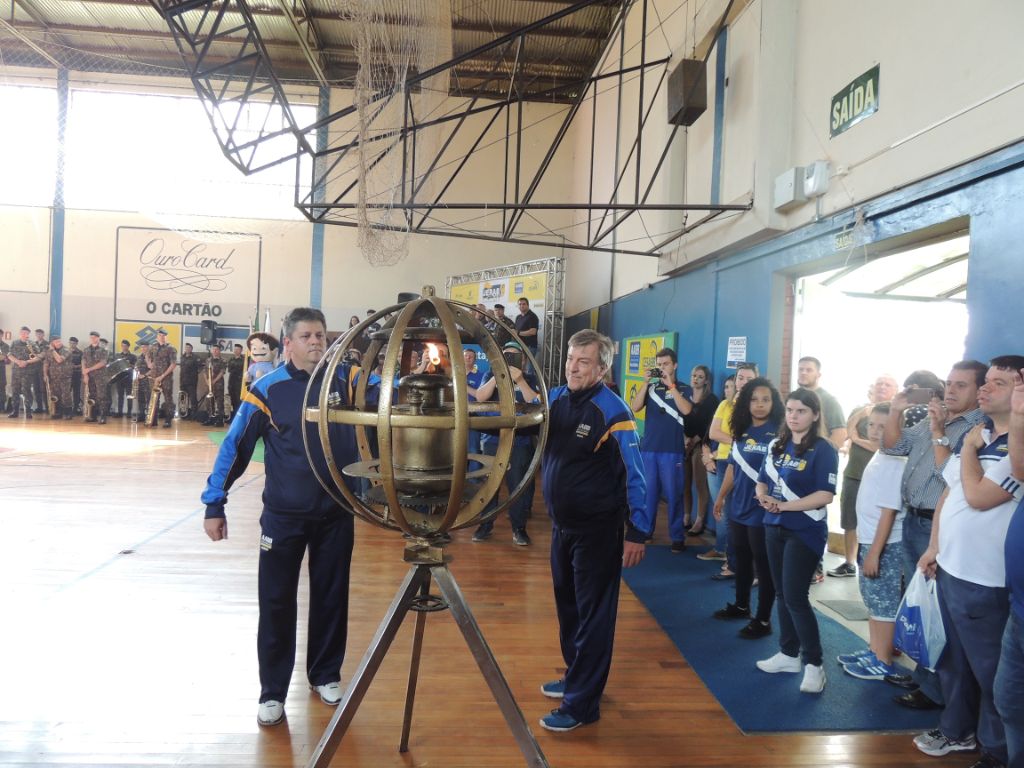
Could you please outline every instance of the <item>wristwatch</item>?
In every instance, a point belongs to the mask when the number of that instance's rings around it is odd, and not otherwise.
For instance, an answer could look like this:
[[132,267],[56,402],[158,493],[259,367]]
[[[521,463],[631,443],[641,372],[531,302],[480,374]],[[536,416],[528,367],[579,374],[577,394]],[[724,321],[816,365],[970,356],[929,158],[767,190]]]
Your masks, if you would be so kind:
[[945,447],[949,447],[950,443],[949,437],[944,435],[938,438],[933,438],[933,444],[939,446]]

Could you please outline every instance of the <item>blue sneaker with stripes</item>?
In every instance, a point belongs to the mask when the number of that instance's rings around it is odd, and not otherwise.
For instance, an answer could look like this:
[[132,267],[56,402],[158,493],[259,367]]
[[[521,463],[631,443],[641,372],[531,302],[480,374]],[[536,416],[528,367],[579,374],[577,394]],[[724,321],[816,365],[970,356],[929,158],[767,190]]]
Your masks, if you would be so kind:
[[836,657],[838,662],[843,665],[859,663],[863,658],[873,655],[873,654],[869,647],[852,653],[841,654]]
[[896,669],[894,665],[886,663],[878,659],[874,653],[869,654],[856,663],[843,665],[844,672],[856,678],[866,680],[883,680],[886,675],[890,675],[895,673]]

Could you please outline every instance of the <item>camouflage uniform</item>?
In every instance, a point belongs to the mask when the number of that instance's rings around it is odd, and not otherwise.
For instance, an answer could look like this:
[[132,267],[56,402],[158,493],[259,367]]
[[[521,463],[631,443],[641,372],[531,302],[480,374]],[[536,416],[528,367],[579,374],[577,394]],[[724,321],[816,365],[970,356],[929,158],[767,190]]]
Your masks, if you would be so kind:
[[100,347],[90,345],[83,350],[82,359],[83,369],[88,369],[100,362],[105,366],[88,373],[88,390],[86,397],[95,401],[95,406],[90,420],[94,421],[98,419],[104,424],[110,405],[109,377],[105,367],[107,360],[107,352]]
[[82,352],[81,348],[73,349],[69,349],[71,372],[70,384],[72,389],[73,409],[74,413],[81,414],[81,408],[82,394],[81,390],[82,374],[81,366],[82,360]]
[[56,398],[56,410],[53,418],[61,418],[70,419],[73,411],[73,405],[71,387],[71,379],[72,367],[70,350],[64,347],[57,349],[51,348],[47,350],[45,361],[46,369],[45,373],[49,382],[50,396]]
[[139,351],[136,362],[135,368],[137,379],[133,384],[136,388],[136,422],[142,422],[145,418],[147,412],[150,393],[151,380],[149,374],[148,348],[144,348]]
[[12,362],[11,390],[12,402],[11,416],[17,416],[19,412],[22,396],[24,400],[26,418],[31,418],[32,404],[32,387],[35,376],[35,366],[39,365],[39,362],[22,367],[17,365],[12,361],[28,361],[35,353],[34,348],[30,343],[19,339],[12,342],[9,355]]
[[197,391],[200,362],[197,355],[185,352],[180,356],[179,369],[180,373],[179,382],[181,389],[188,395],[191,412],[190,418],[194,418],[199,405],[197,401]]
[[49,350],[49,344],[44,340],[35,339],[31,342],[33,350],[40,360],[39,363],[33,366],[34,374],[34,379],[35,413],[48,413],[49,404],[47,400],[46,390],[44,378],[45,357]]
[[8,367],[7,356],[10,351],[10,346],[0,338],[0,410],[5,410],[7,402],[7,365]]
[[241,400],[241,386],[244,375],[246,362],[244,354],[239,356],[232,356],[227,363],[227,367],[229,376],[228,389],[232,410],[232,414],[238,410]]
[[162,395],[162,400],[159,407],[160,411],[164,416],[165,421],[164,425],[169,427],[175,408],[175,403],[173,397],[173,375],[167,375],[159,385],[155,385],[155,379],[176,365],[177,359],[177,353],[174,347],[169,344],[162,344],[158,343],[150,346],[150,364],[152,368],[151,375],[155,386],[159,387]]
[[222,356],[216,358],[211,355],[207,362],[209,369],[209,374],[213,383],[212,388],[213,398],[208,398],[207,409],[208,416],[211,420],[218,418],[224,420],[224,399],[225,387],[224,374],[227,369],[228,363]]

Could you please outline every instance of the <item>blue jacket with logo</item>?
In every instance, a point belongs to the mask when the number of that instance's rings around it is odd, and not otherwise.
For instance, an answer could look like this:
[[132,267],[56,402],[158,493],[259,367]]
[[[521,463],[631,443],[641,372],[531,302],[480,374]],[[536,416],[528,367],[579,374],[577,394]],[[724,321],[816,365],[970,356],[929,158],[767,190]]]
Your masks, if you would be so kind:
[[635,421],[627,404],[601,382],[587,390],[573,393],[565,384],[549,392],[550,424],[543,460],[543,493],[549,513],[556,525],[570,529],[588,528],[596,524],[626,524],[626,540],[643,543],[650,532],[638,529],[633,521],[643,519],[646,489]]
[[[266,508],[278,513],[314,519],[326,512],[342,509],[317,480],[317,475],[330,483],[330,475],[320,442],[317,424],[304,421],[304,405],[318,405],[320,389],[318,381],[312,387],[309,400],[305,400],[310,374],[288,363],[257,380],[245,395],[221,446],[201,498],[206,507],[206,518],[225,517],[224,509],[229,488],[245,472],[259,438],[263,438],[265,453],[265,482],[263,501]],[[329,428],[332,450],[339,468],[359,460],[353,427],[331,423]],[[342,363],[337,369],[337,378],[331,388],[340,395],[342,403],[350,403],[358,369]],[[306,454],[302,430],[304,426],[318,474],[313,472]],[[354,482],[347,478],[347,484],[354,488]]]

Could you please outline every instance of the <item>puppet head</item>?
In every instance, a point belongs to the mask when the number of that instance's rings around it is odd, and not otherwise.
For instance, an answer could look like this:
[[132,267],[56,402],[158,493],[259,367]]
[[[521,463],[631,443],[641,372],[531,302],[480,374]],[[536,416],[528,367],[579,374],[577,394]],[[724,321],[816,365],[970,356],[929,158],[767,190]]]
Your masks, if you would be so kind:
[[276,356],[276,351],[279,346],[278,340],[270,334],[262,332],[257,332],[251,334],[247,339],[247,346],[251,359],[256,362],[272,362]]

